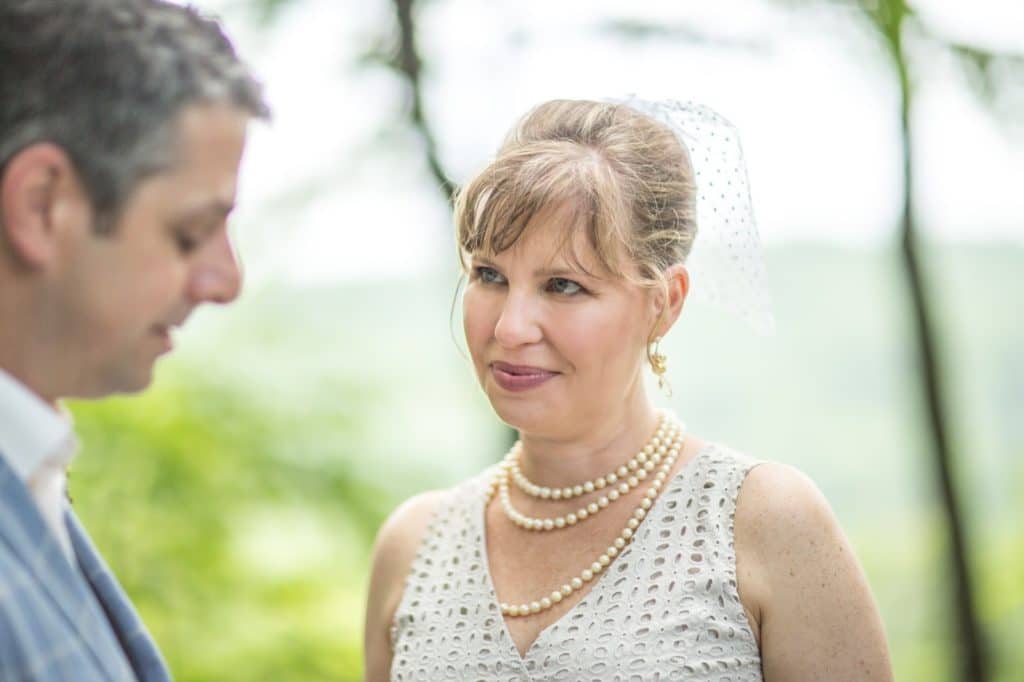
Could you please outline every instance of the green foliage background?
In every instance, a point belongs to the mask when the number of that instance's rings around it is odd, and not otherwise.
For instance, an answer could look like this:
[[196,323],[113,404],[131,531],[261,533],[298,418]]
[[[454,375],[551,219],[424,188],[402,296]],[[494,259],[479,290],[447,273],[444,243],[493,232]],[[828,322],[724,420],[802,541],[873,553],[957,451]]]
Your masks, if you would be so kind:
[[[76,508],[155,635],[179,680],[360,680],[362,611],[372,537],[388,511],[413,492],[450,484],[501,457],[507,435],[493,418],[452,338],[449,321],[453,276],[325,289],[267,286],[249,291],[236,307],[200,314],[177,356],[161,364],[155,385],[143,396],[72,405],[84,446],[70,479]],[[760,340],[732,321],[693,307],[669,338],[670,373],[678,396],[670,403],[693,430],[761,457],[794,463],[818,481],[857,548],[884,614],[899,680],[953,680],[957,653],[951,637],[942,526],[918,396],[909,323],[894,251],[797,245],[769,252],[769,267],[779,325],[777,337]],[[984,623],[1001,682],[1023,679],[1024,583],[1024,421],[1024,331],[1018,320],[1024,248],[947,246],[931,254],[929,273],[941,323],[959,475]]]

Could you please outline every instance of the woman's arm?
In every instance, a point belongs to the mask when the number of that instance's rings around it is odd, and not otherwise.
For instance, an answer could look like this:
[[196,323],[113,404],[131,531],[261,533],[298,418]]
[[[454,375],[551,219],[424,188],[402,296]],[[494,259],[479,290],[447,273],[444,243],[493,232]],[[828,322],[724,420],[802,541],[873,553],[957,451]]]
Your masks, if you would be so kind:
[[378,533],[374,549],[364,631],[364,679],[368,682],[384,682],[389,679],[392,655],[390,639],[391,624],[402,595],[406,578],[434,511],[440,492],[434,491],[415,496],[398,507],[385,522]]
[[746,478],[738,499],[734,526],[738,581],[742,600],[759,635],[764,677],[767,682],[824,680],[891,681],[893,677],[882,621],[864,574],[844,534],[822,494],[806,476],[786,465],[767,463],[753,469]]

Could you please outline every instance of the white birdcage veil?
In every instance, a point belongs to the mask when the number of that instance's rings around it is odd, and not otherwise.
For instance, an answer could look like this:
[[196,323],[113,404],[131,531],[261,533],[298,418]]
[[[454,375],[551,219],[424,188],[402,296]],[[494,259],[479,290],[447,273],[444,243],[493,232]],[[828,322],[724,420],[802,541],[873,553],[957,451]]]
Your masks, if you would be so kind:
[[775,330],[763,253],[752,208],[747,171],[737,130],[731,123],[709,107],[697,103],[668,100],[653,101],[631,96],[615,101],[642,113],[668,126],[680,141],[689,155],[696,187],[696,215],[697,235],[685,264],[690,275],[692,300],[727,310],[739,316],[760,334],[771,334]]

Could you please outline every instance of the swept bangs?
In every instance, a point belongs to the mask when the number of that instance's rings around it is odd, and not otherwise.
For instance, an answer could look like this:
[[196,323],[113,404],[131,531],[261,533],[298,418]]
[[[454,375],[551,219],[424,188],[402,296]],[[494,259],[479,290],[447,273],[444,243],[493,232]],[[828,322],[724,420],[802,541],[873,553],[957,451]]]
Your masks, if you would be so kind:
[[[544,140],[527,144],[504,152],[460,191],[455,208],[456,230],[460,259],[465,270],[473,253],[497,254],[513,247],[541,214],[558,219],[558,227],[563,229],[560,249],[563,255],[582,271],[595,276],[630,276],[635,255],[632,251],[630,209],[608,160],[599,151],[568,140]],[[594,258],[582,259],[579,250],[581,232],[592,250]],[[594,273],[584,266],[584,260],[596,260],[602,272]]]

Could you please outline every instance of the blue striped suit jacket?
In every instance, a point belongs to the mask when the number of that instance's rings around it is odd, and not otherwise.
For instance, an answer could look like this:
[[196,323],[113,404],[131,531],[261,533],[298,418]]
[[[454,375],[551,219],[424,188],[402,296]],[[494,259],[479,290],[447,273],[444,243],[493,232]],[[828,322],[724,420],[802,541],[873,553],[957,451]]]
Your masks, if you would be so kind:
[[70,564],[23,483],[0,455],[0,679],[4,682],[89,682],[133,680],[158,682],[172,679],[159,652],[131,604],[91,542],[74,513],[67,507],[65,518],[78,566]]

